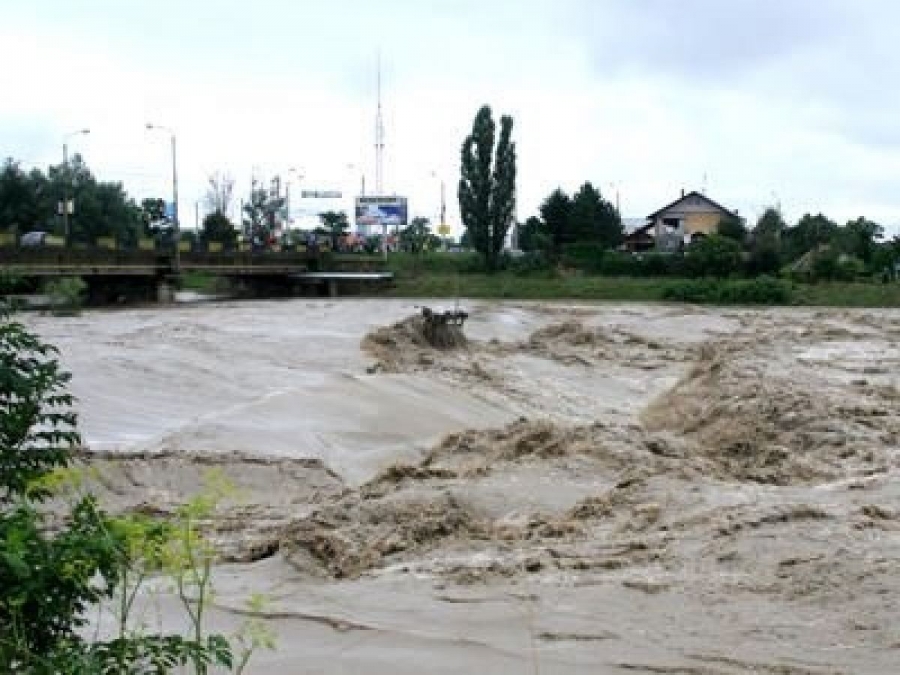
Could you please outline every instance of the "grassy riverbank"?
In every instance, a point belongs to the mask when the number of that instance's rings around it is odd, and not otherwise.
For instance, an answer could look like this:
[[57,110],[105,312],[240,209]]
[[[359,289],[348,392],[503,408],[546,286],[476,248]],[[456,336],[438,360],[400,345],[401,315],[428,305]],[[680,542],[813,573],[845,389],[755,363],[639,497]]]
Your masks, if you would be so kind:
[[[862,307],[900,307],[900,284],[837,282],[813,284],[802,284],[783,281],[775,282],[784,293],[769,294],[769,288],[759,293],[760,280],[736,281],[703,281],[675,279],[583,276],[559,277],[533,277],[508,274],[424,274],[419,276],[399,276],[387,294],[394,297],[439,298],[465,297],[470,298],[496,299],[662,301],[681,298],[689,302],[720,304],[753,304]],[[698,290],[703,293],[691,295]]]
[[[389,266],[396,276],[392,289],[377,292],[379,296],[418,298],[454,298],[560,300],[633,301],[663,301],[708,304],[740,304],[857,307],[900,307],[900,283],[858,282],[822,282],[814,284],[768,278],[719,280],[660,277],[623,277],[579,274],[563,275],[547,272],[520,274],[505,272],[490,275],[472,270],[478,261],[466,256],[434,258],[398,255],[390,259]],[[209,274],[186,274],[181,285],[183,289],[209,293],[221,290],[221,282]]]

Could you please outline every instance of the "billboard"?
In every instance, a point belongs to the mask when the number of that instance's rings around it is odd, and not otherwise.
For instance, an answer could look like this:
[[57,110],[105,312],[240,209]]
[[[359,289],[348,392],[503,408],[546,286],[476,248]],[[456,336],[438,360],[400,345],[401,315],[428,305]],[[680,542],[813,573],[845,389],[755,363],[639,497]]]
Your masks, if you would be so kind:
[[364,196],[356,198],[355,218],[358,229],[375,233],[385,227],[394,228],[407,225],[408,221],[408,215],[407,198],[395,196],[386,197],[382,196]]

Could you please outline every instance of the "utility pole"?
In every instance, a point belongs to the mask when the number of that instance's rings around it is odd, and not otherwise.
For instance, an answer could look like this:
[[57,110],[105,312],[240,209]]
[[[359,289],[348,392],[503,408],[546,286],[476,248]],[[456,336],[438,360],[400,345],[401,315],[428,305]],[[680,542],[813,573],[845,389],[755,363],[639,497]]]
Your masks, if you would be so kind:
[[382,106],[381,95],[381,60],[379,51],[377,59],[377,106],[375,126],[376,175],[375,186],[377,196],[383,196],[383,156],[385,144]]
[[290,229],[290,224],[291,220],[290,215],[290,189],[291,185],[290,176],[287,177],[285,184],[285,229],[288,230]]
[[86,135],[90,133],[90,129],[86,128],[69,133],[64,137],[63,148],[63,193],[62,212],[64,228],[65,244],[68,248],[71,244],[69,217],[70,213],[69,192],[69,185],[71,177],[68,160],[68,139],[77,135]]
[[64,229],[65,245],[68,249],[70,245],[69,212],[69,205],[68,188],[70,180],[68,160],[67,142],[63,143],[63,189],[62,212]]
[[178,193],[177,170],[176,137],[172,129],[147,122],[146,127],[149,130],[158,130],[170,134],[171,146],[172,172],[173,198],[173,222],[175,237],[175,246],[174,269],[176,275],[180,269],[180,224],[178,210]]
[[[376,160],[376,196],[383,196],[384,192],[383,185],[383,163],[384,141],[384,132],[383,117],[381,99],[381,67],[380,50],[377,59],[377,104],[375,138]],[[383,249],[385,261],[387,259],[388,249],[388,227],[387,222],[383,222]]]

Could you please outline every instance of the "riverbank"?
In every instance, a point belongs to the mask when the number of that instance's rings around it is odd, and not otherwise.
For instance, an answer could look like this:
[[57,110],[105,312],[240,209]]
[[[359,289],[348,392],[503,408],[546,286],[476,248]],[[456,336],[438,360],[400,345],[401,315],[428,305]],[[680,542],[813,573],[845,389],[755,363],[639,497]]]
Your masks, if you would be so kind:
[[[576,300],[631,301],[666,301],[668,292],[688,284],[697,284],[696,280],[679,279],[584,276],[520,276],[507,273],[492,274],[424,274],[417,276],[397,276],[392,288],[384,293],[389,297],[402,298],[439,298],[458,297],[480,299]],[[787,301],[770,301],[765,305],[878,308],[900,307],[900,283],[836,282],[812,284],[782,282],[789,292]],[[713,285],[730,283],[710,281]],[[741,283],[753,283],[749,280]]]

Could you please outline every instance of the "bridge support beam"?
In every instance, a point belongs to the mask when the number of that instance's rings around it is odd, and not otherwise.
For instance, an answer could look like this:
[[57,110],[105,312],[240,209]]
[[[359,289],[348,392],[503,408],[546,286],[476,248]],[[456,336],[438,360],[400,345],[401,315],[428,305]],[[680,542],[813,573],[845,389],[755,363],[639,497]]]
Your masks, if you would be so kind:
[[157,283],[156,292],[156,300],[161,304],[169,304],[173,303],[175,299],[174,287],[166,281],[161,281]]

